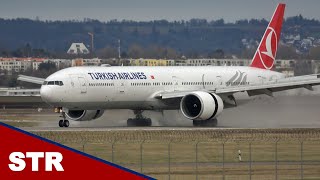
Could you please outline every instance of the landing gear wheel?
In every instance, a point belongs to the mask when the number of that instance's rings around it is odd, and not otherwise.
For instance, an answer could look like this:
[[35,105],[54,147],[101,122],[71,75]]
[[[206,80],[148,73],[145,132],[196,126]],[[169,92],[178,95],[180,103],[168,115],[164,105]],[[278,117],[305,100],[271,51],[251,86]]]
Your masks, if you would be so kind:
[[140,119],[139,117],[139,119],[135,118],[134,119],[130,118],[127,120],[127,126],[131,127],[134,126],[151,126],[152,124],[152,120],[149,118],[144,118]]
[[69,125],[70,125],[68,120],[65,120],[63,123],[64,128],[65,127],[69,127]]
[[66,114],[63,110],[62,112],[62,108],[55,108],[55,112],[61,113],[60,117],[64,119],[59,120],[59,127],[69,127],[70,123],[69,122],[66,118]]
[[135,126],[135,122],[134,119],[130,118],[127,120],[127,126],[132,127],[130,126]]
[[59,123],[59,127],[63,127],[64,125],[64,120],[60,120]]
[[216,127],[218,123],[218,121],[215,117],[214,119],[204,120],[193,120],[193,126],[198,127]]
[[134,113],[136,117],[134,118],[129,118],[127,121],[127,126],[151,126],[152,124],[152,120],[149,118],[147,118],[142,115],[143,110],[134,110]]
[[152,124],[152,120],[150,118],[146,118],[148,119],[145,119],[145,126],[151,126]]

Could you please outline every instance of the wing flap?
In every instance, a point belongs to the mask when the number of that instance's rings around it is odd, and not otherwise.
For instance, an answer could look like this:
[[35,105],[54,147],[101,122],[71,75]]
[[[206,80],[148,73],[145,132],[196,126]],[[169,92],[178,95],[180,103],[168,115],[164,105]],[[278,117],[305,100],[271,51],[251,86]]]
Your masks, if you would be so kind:
[[248,95],[251,96],[257,95],[264,94],[271,96],[273,95],[273,92],[283,91],[286,90],[300,88],[305,88],[309,90],[313,90],[312,86],[320,85],[320,75],[316,74],[312,75],[310,75],[293,77],[281,79],[275,81],[271,81],[263,84],[256,84],[243,86],[231,87],[220,88],[215,90],[197,90],[181,91],[165,92],[161,92],[157,94],[156,94],[155,98],[161,99],[180,98],[194,91],[205,91],[210,93],[223,94],[231,94],[239,92],[243,92],[247,91]]
[[249,96],[264,94],[271,96],[273,92],[277,92],[292,89],[301,88],[305,88],[309,90],[313,90],[312,86],[319,85],[320,85],[320,77],[317,73],[312,75],[299,76],[281,79],[263,84],[246,86],[241,87],[229,88],[218,89],[216,92],[217,94],[226,93],[233,93],[241,91],[247,91]]

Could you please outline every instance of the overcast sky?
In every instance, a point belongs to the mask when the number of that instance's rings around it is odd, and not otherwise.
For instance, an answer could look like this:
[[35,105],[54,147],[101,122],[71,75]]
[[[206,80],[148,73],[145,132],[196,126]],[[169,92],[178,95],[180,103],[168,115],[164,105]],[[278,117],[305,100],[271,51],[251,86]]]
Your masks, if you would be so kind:
[[210,20],[216,20],[222,18],[227,22],[233,22],[240,19],[263,18],[269,20],[278,2],[283,2],[287,4],[285,17],[301,14],[305,17],[314,18],[320,20],[320,0],[284,0],[282,1],[276,0],[192,0],[0,0],[0,18],[14,18],[19,17],[35,19],[37,16],[41,20],[66,20],[75,19],[82,20],[86,17],[103,21],[114,19],[122,20],[122,19],[143,21],[152,20],[166,19],[170,21],[177,20],[188,20],[192,18],[204,18]]

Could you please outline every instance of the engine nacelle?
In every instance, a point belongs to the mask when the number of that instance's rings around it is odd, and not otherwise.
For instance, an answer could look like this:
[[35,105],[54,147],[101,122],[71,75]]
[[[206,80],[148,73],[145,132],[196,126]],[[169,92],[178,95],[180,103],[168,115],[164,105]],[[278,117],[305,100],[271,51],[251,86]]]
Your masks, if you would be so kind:
[[69,110],[66,112],[66,116],[68,120],[79,121],[88,121],[96,119],[102,116],[104,112],[104,110]]
[[201,91],[196,91],[186,95],[181,99],[180,106],[181,111],[186,118],[193,120],[208,120],[214,118],[216,118],[222,111],[224,107],[223,100],[217,95],[213,93],[209,93]]

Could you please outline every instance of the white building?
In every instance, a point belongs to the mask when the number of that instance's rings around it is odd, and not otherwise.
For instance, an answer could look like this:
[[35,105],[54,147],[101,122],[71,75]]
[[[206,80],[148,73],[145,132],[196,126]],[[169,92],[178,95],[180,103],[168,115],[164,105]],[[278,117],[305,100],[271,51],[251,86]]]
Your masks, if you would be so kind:
[[83,43],[72,43],[68,51],[66,52],[69,54],[89,54],[89,51]]
[[275,63],[275,68],[294,68],[295,66],[296,61],[294,60],[276,60]]
[[55,64],[58,69],[69,67],[71,66],[71,60],[67,59],[56,59],[36,58],[0,58],[0,70],[5,70],[9,72],[23,72],[29,69],[36,70],[38,70],[41,63],[51,62]]
[[223,65],[230,66],[247,66],[250,64],[251,60],[247,59],[187,59],[185,60],[176,60],[176,63],[174,63],[178,66],[211,66],[209,65],[216,66],[225,66]]
[[32,61],[32,69],[34,70],[38,70],[39,69],[39,65],[47,60],[38,60],[36,61]]
[[49,59],[44,62],[50,62],[55,64],[57,68],[58,69],[67,68],[65,67],[70,67],[72,63],[73,62],[69,59]]
[[76,59],[72,59],[72,66],[100,66],[101,64],[101,59],[97,58],[87,59],[78,58]]
[[70,67],[71,65],[71,60],[67,59],[47,59],[43,60],[36,60],[32,62],[32,64],[33,70],[37,70],[39,69],[39,65],[42,63],[47,63],[49,62],[54,63],[58,70],[63,68]]
[[28,58],[0,58],[0,68],[1,70],[5,70],[11,72],[15,71],[16,72],[21,72],[25,71],[29,69],[32,69],[34,59]]

